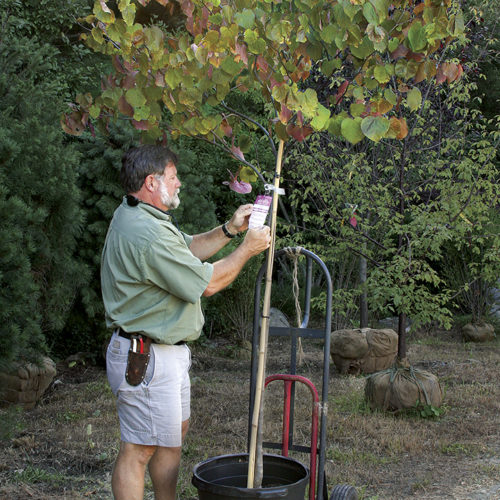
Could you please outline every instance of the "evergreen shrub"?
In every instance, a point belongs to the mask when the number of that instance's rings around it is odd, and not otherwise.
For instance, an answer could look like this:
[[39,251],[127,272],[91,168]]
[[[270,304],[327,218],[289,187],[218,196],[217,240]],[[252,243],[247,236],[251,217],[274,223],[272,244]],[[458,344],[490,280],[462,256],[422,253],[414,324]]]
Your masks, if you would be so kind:
[[20,21],[4,12],[2,16],[2,30],[0,38],[0,145],[0,214],[2,221],[0,234],[0,367],[6,367],[13,359],[36,358],[47,351],[46,335],[63,328],[77,289],[86,279],[86,268],[74,258],[75,238],[82,229],[82,213],[79,207],[79,193],[75,183],[79,154],[67,141],[59,126],[59,115],[62,110],[60,96],[60,82],[52,77],[56,65],[54,48],[35,39],[18,36],[15,25]]

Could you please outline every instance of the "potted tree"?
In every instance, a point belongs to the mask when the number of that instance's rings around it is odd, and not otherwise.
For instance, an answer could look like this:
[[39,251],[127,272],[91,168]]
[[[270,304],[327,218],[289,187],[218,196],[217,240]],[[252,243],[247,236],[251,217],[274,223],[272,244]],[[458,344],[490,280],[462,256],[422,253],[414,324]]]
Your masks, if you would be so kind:
[[[442,41],[461,35],[463,23],[459,6],[451,0],[416,4],[412,1],[360,0],[316,2],[273,3],[259,0],[202,2],[187,0],[175,4],[165,0],[156,0],[168,10],[180,5],[183,29],[174,31],[164,25],[140,24],[136,18],[137,4],[128,0],[121,0],[114,11],[104,0],[95,3],[94,14],[86,19],[90,29],[84,36],[89,46],[111,56],[115,70],[103,83],[103,93],[95,98],[89,94],[77,96],[72,112],[62,117],[62,126],[67,132],[77,134],[87,127],[105,126],[109,120],[121,116],[142,132],[144,141],[155,141],[187,135],[210,142],[238,159],[243,164],[236,177],[246,182],[256,176],[273,188],[273,216],[271,224],[275,229],[281,167],[286,141],[301,141],[315,130],[337,134],[354,144],[366,138],[376,143],[385,138],[403,140],[408,132],[407,120],[398,113],[402,101],[412,108],[421,98],[420,90],[409,81],[417,77],[431,80],[446,70],[450,81],[460,77],[462,67],[454,62],[445,62],[439,49]],[[260,91],[268,104],[269,120],[264,125],[226,105],[231,94]],[[262,131],[271,150],[276,152],[276,168],[266,172],[256,165],[261,142],[243,149],[242,133],[248,126]],[[333,78],[329,99],[320,99],[310,83],[318,73]],[[251,463],[256,454],[256,436],[252,435],[247,487],[259,486],[259,475]],[[353,81],[334,79],[346,64],[356,69]],[[349,112],[336,110],[336,104],[342,97],[353,103]],[[265,371],[266,344],[263,340],[259,366],[262,375]],[[272,245],[268,258],[268,296],[273,255]],[[263,321],[261,339],[265,339],[267,323]],[[149,0],[138,0],[141,7],[150,4]]]

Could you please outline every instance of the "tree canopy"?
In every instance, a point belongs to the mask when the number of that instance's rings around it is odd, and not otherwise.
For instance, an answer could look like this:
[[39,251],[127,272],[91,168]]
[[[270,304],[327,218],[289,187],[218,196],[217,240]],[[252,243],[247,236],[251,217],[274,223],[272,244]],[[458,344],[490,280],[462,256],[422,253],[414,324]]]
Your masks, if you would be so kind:
[[[462,36],[464,29],[463,17],[457,2],[452,0],[399,1],[379,0],[348,0],[275,2],[264,0],[214,0],[210,2],[183,0],[177,4],[166,0],[155,0],[171,13],[180,5],[182,24],[177,28],[160,23],[139,24],[136,14],[139,7],[148,7],[150,0],[120,0],[115,7],[104,0],[97,0],[93,14],[87,17],[88,32],[82,35],[90,47],[112,57],[115,72],[104,81],[102,94],[95,97],[89,94],[79,95],[73,105],[73,111],[62,118],[62,126],[68,133],[79,134],[86,127],[97,123],[103,126],[111,119],[120,116],[129,120],[135,128],[142,130],[145,140],[159,140],[167,129],[174,138],[183,135],[199,137],[217,145],[244,161],[240,140],[241,116],[224,104],[230,93],[258,90],[271,105],[273,112],[264,129],[282,139],[294,138],[301,141],[314,130],[340,135],[355,144],[366,137],[376,142],[383,138],[403,139],[407,133],[406,120],[401,115],[402,107],[417,110],[423,102],[418,82],[434,79],[439,83],[455,81],[462,74],[462,67],[457,60],[445,61],[443,48],[454,38]],[[319,97],[310,83],[318,74],[333,78],[328,95]],[[349,99],[349,111],[339,110],[338,103]]]

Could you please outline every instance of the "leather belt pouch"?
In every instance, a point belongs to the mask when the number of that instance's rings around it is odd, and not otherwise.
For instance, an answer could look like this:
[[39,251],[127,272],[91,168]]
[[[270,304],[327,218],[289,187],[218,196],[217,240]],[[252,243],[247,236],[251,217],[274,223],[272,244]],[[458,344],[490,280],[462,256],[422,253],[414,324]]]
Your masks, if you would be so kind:
[[150,359],[149,344],[150,342],[147,343],[147,349],[144,349],[144,352],[136,352],[132,349],[135,342],[131,342],[131,346],[128,352],[128,357],[125,377],[128,384],[132,386],[137,386],[144,380],[148,364]]

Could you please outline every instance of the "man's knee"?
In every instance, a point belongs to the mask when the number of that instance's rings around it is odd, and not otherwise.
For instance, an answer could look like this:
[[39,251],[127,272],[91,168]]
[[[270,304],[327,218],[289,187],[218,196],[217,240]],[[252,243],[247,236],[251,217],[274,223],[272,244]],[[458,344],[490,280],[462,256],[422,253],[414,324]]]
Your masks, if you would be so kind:
[[146,466],[149,462],[152,456],[154,455],[157,448],[156,446],[143,445],[135,444],[131,443],[121,442],[120,449],[120,455],[126,460],[131,460],[136,462],[141,465]]

